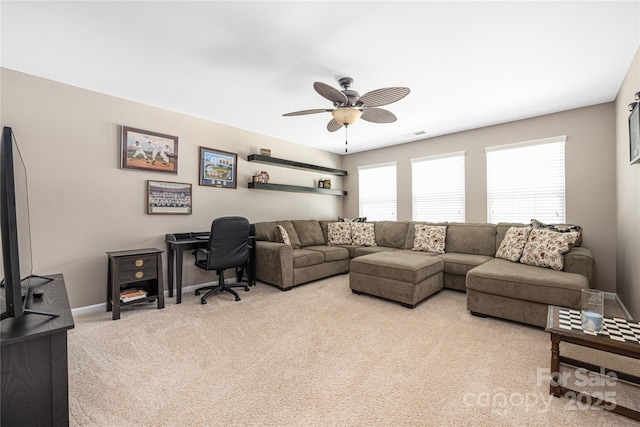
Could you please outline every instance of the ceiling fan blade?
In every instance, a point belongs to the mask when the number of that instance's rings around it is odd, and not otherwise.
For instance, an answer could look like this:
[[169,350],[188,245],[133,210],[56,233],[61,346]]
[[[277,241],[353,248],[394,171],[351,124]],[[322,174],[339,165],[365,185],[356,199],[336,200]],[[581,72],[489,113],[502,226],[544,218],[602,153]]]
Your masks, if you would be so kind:
[[330,112],[334,110],[330,109],[312,109],[310,110],[304,110],[288,113],[282,115],[285,116],[294,116],[319,113],[326,112]]
[[349,101],[344,94],[338,90],[328,85],[321,82],[314,82],[314,88],[318,94],[329,100],[334,103],[336,103],[340,105],[344,104]]
[[389,123],[394,122],[398,119],[394,114],[387,110],[379,108],[365,108],[360,118],[367,121],[377,123]]
[[361,96],[356,105],[368,107],[375,107],[389,104],[398,101],[410,93],[410,89],[406,87],[390,87],[386,88],[383,88],[371,91]]
[[335,118],[334,118],[328,123],[327,128],[327,130],[331,132],[334,132],[341,128],[343,125],[337,122]]

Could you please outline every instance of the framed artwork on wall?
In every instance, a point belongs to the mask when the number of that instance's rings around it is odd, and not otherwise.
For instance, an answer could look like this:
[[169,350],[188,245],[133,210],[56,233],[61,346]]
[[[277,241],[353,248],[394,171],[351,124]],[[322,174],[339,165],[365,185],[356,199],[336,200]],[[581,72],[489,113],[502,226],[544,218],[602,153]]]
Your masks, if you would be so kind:
[[629,132],[630,154],[630,164],[640,163],[640,102],[636,102],[629,117]]
[[188,183],[184,183],[160,181],[147,180],[147,195],[146,202],[148,214],[192,214],[192,185]]
[[134,169],[177,174],[178,168],[178,137],[129,127],[123,125],[121,146],[122,150],[121,169]]
[[237,185],[237,154],[219,150],[212,149],[204,147],[200,147],[199,176],[199,184],[201,185],[236,189]]

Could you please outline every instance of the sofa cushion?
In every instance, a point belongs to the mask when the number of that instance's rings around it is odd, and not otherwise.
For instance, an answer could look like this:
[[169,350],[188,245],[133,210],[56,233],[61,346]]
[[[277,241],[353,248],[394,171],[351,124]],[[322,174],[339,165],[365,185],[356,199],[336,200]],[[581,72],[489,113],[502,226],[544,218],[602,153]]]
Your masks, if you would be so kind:
[[321,264],[324,262],[324,255],[320,252],[311,250],[303,249],[294,249],[292,253],[293,253],[293,269],[314,265]]
[[305,247],[306,250],[310,250],[319,252],[323,254],[325,262],[345,259],[349,259],[349,251],[345,248],[337,246],[317,245],[319,246],[311,246]]
[[276,234],[279,233],[277,226],[277,223],[273,222],[259,222],[254,224],[255,230],[256,240],[261,241],[265,241],[276,242]]
[[563,269],[564,265],[564,254],[570,250],[580,235],[576,232],[566,232],[562,233],[543,228],[533,228],[530,233],[521,258],[520,262],[524,264],[540,267],[547,267],[559,271]]
[[439,253],[445,253],[445,243],[447,228],[446,226],[437,226],[414,224],[415,232],[414,243],[412,249],[414,251],[423,251]]
[[353,245],[370,246],[377,246],[375,239],[374,223],[353,222],[351,224],[351,231],[352,243]]
[[531,228],[530,226],[526,227],[510,227],[507,231],[504,238],[501,243],[495,256],[496,258],[500,258],[515,262],[519,261],[521,257],[529,235]]
[[279,225],[277,225],[277,227],[281,234],[282,242],[287,245],[291,246],[291,242],[289,238],[288,234],[286,230],[283,226]]
[[[496,248],[499,247],[507,231],[511,227],[521,227],[530,226],[533,224],[500,222],[496,226]],[[548,224],[561,229],[568,229],[568,227],[573,227],[576,225],[570,224]],[[574,245],[575,247],[581,246],[582,240],[582,233],[580,233],[580,236]]]
[[352,244],[351,231],[351,223],[347,222],[336,222],[328,224],[327,243],[330,245],[345,245]]
[[491,256],[495,256],[496,250],[495,241],[496,225],[487,223],[449,223],[447,230],[445,252],[462,253],[467,254]]
[[[291,221],[287,220],[277,221],[276,224],[282,226],[286,231],[290,240],[291,245],[293,249],[298,249],[301,247],[299,239],[294,227]],[[276,235],[276,242],[284,243],[281,233],[277,232]]]
[[314,220],[291,220],[292,224],[295,229],[300,242],[301,247],[304,247],[316,245],[325,245],[326,243],[322,230],[318,221]]
[[379,221],[375,223],[375,240],[378,245],[393,248],[404,249],[409,222],[405,221]]
[[444,261],[444,273],[464,277],[472,269],[495,258],[483,255],[475,255],[455,253],[446,253],[435,255]]
[[579,306],[581,299],[581,289],[588,288],[588,282],[586,277],[580,274],[563,272],[511,262],[497,257],[469,271],[467,275],[467,289],[471,289],[479,292],[546,304],[570,306]]
[[392,248],[383,246],[374,246],[370,247],[364,246],[352,246],[356,249],[353,252],[353,257],[361,256],[373,253],[386,252],[396,251],[401,252],[407,252],[403,249]]

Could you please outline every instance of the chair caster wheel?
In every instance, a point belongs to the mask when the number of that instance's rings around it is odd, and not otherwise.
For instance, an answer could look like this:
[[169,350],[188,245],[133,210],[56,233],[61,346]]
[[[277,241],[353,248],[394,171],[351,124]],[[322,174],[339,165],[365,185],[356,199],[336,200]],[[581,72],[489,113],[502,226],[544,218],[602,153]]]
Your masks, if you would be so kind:
[[207,304],[207,301],[205,300],[201,300],[201,304],[204,304],[202,305]]
[[243,289],[247,292],[250,290],[248,286]]
[[242,299],[240,297],[236,297],[235,300],[235,301],[239,301]]
[[200,295],[200,291],[196,290],[195,293],[196,296],[199,296]]

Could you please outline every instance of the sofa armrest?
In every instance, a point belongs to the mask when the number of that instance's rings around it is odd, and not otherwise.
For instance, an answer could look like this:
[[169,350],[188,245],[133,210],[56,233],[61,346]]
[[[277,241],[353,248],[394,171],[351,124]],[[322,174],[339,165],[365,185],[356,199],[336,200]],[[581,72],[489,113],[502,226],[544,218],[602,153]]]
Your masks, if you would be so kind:
[[587,248],[581,246],[579,247],[573,247],[569,252],[564,255],[564,267],[563,271],[568,272],[581,274],[587,278],[590,285],[593,277],[594,260],[592,256],[591,251]]
[[287,289],[293,287],[293,261],[292,246],[281,243],[265,241],[256,241],[256,273],[255,275],[257,280],[276,285],[282,289]]

